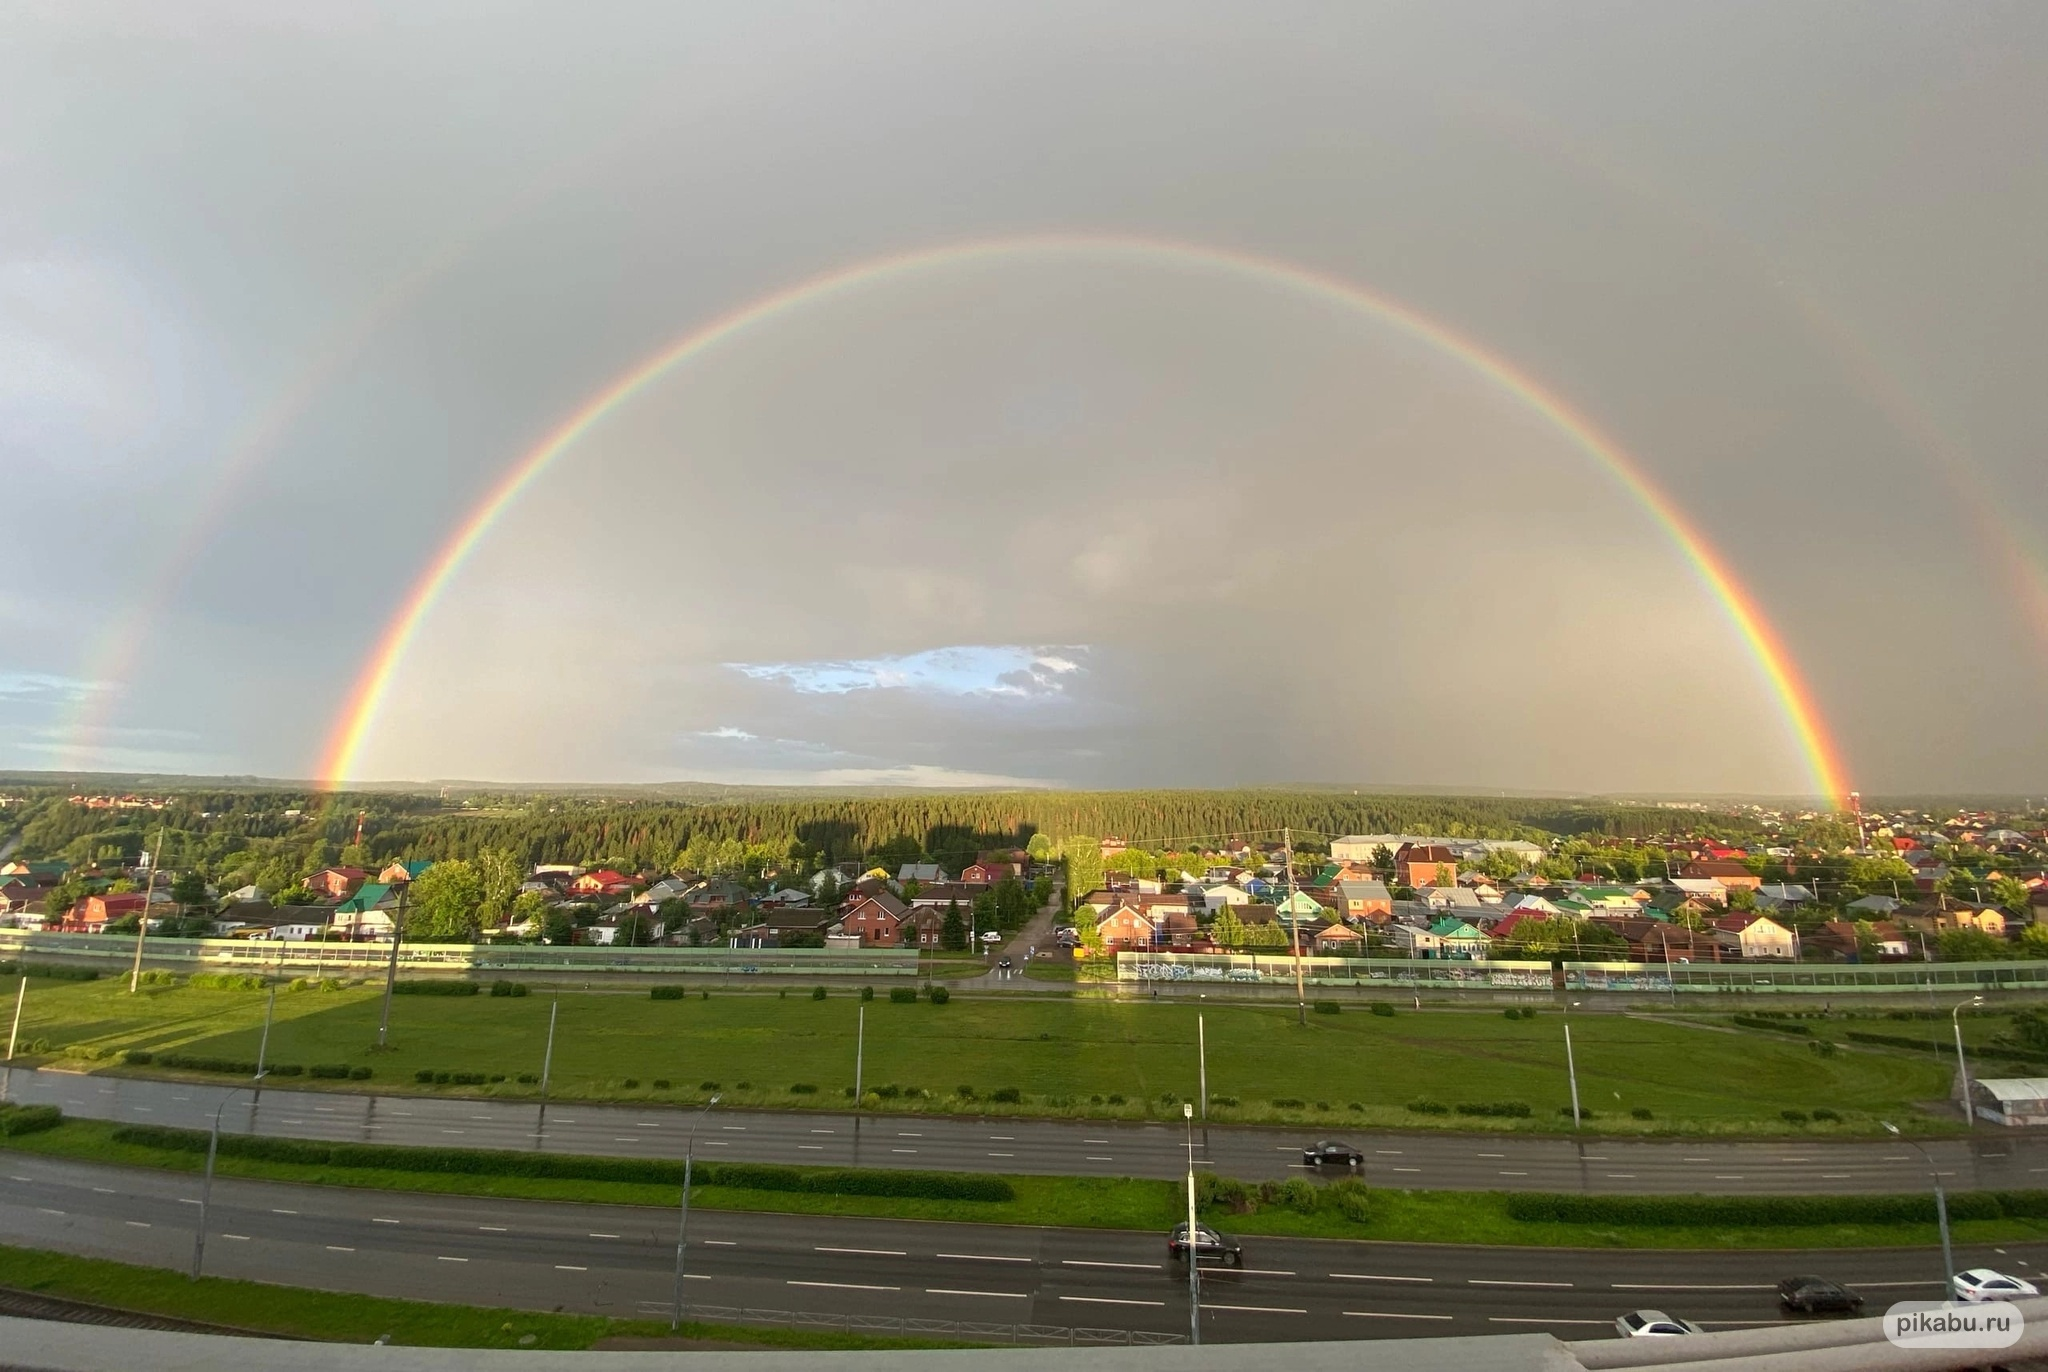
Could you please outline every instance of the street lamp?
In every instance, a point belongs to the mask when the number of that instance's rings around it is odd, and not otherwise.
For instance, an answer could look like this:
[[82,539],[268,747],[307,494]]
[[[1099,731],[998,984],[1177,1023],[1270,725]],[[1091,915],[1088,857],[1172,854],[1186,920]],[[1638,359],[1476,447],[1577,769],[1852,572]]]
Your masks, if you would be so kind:
[[720,1102],[721,1094],[714,1093],[693,1118],[686,1143],[685,1173],[681,1197],[679,1225],[673,1291],[671,1330],[675,1332],[679,1329],[682,1307],[686,1234],[690,1195],[695,1131],[710,1109]]
[[1974,1128],[1974,1109],[1971,1097],[1971,1086],[1959,1021],[1960,1009],[1985,1003],[1981,994],[1952,1008],[1951,1017],[1962,1087],[1962,1103],[1967,1127]]
[[223,1094],[213,1117],[206,1159],[197,1227],[195,1234],[190,1279],[196,1281],[201,1275],[211,1187],[214,1173],[222,1115],[226,1105],[236,1092],[245,1089],[257,1090],[264,1074],[260,1073],[251,1084],[228,1087]]
[[1188,1225],[1184,1253],[1188,1266],[1190,1310],[1190,1340],[1193,1345],[1200,1346],[1199,1273],[1199,1238],[1196,1205],[1196,1190],[1193,1151],[1193,1123],[1194,1111],[1192,1103],[1184,1103],[1184,1118],[1187,1124],[1187,1177]]
[[1905,1138],[1897,1126],[1889,1121],[1880,1121],[1883,1128],[1889,1133],[1916,1150],[1926,1163],[1933,1182],[1944,1268],[1943,1288],[1945,1302],[1952,1302],[1956,1299],[1955,1276],[1945,1192],[1931,1156],[1915,1141]]
[[1581,1113],[1579,1090],[1577,1081],[1569,1015],[1569,1010],[1580,1003],[1568,1000],[1566,1004],[1563,1030],[1570,1088],[1572,1116],[1575,1130],[1581,1126]]

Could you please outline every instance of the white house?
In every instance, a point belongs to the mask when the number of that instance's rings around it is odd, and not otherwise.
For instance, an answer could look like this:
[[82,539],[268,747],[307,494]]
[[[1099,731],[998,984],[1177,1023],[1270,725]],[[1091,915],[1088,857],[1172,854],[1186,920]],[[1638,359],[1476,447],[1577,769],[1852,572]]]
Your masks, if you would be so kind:
[[1401,952],[1402,956],[1410,958],[1422,958],[1432,956],[1441,950],[1444,941],[1428,929],[1397,921],[1387,926],[1385,932],[1390,942]]
[[1227,906],[1243,906],[1252,903],[1252,895],[1243,888],[1226,882],[1211,886],[1193,886],[1186,888],[1191,900],[1199,897],[1206,911],[1213,912]]

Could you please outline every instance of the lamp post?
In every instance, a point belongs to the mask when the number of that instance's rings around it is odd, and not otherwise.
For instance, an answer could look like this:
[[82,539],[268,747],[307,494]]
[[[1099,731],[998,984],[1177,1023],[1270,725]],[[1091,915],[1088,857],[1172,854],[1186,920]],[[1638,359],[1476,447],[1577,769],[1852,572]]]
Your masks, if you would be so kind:
[[1193,1152],[1193,1107],[1191,1103],[1184,1103],[1184,1118],[1187,1124],[1187,1152],[1188,1158],[1187,1177],[1188,1225],[1184,1250],[1188,1268],[1190,1311],[1190,1340],[1192,1345],[1200,1346],[1199,1268],[1199,1236],[1196,1205],[1196,1191]]
[[1579,1003],[1567,1001],[1564,1025],[1564,1040],[1569,1078],[1572,1114],[1575,1130],[1581,1126],[1581,1110],[1568,1010]]
[[674,1333],[679,1329],[682,1307],[686,1234],[689,1209],[695,1132],[704,1117],[722,1098],[715,1092],[693,1118],[686,1144],[685,1173],[681,1197],[678,1237],[674,1278],[671,1329]]
[[1961,1076],[1962,1102],[1967,1127],[1974,1128],[1974,1110],[1971,1098],[1971,1085],[1963,1041],[1960,1031],[1959,1015],[1960,1009],[1985,1003],[1981,995],[1952,1007],[1951,1018],[1959,1070]]
[[4,1100],[11,1082],[12,1067],[25,1000],[27,977],[26,968],[17,968],[20,974],[16,1001],[8,1043],[4,1076],[0,1076],[0,1100]]
[[[189,1280],[196,1281],[201,1277],[211,1187],[214,1172],[222,1115],[226,1105],[235,1093],[243,1089],[255,1089],[256,1083],[247,1087],[239,1085],[227,1088],[214,1113],[208,1145]],[[262,1079],[259,1073],[257,1084]]]
[[388,1029],[407,902],[407,886],[402,885],[399,891],[398,904],[392,922],[392,941],[387,964],[387,974],[376,1046],[380,1051],[388,1046]]
[[1206,1129],[1206,1114],[1209,1095],[1206,1083],[1206,1050],[1205,1017],[1198,1012],[1198,1029],[1199,1097],[1201,1104],[1202,1117]]
[[543,1067],[539,1082],[540,1094],[535,1133],[536,1147],[540,1147],[545,1127],[545,1113],[551,1072],[552,1052],[559,1009],[559,995],[551,1001],[550,1019],[544,1052]]
[[1934,1189],[1943,1259],[1943,1289],[1945,1302],[1953,1302],[1956,1298],[1954,1277],[1955,1273],[1944,1187],[1930,1155],[1915,1141],[1905,1138],[1897,1126],[1889,1121],[1880,1121],[1883,1128],[1919,1153],[1927,1165]]

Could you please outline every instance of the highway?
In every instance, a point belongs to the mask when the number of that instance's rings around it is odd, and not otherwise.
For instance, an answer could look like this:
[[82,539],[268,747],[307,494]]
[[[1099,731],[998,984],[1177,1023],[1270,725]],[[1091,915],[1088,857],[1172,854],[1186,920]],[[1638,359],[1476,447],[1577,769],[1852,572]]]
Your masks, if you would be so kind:
[[[1644,1193],[1800,1194],[1916,1191],[1927,1185],[1927,1167],[1910,1147],[1898,1143],[1786,1139],[1768,1142],[1581,1140],[1440,1132],[1385,1133],[1351,1130],[1333,1122],[1324,1132],[1237,1126],[1196,1130],[1197,1164],[1246,1181],[1302,1175],[1299,1148],[1319,1137],[1341,1138],[1366,1152],[1365,1178],[1374,1185],[1405,1188]],[[977,1117],[715,1110],[698,1127],[699,1156],[716,1160],[1060,1175],[1181,1176],[1188,1166],[1185,1130],[1169,1125]],[[548,1106],[489,1100],[264,1089],[258,1102],[245,1087],[223,1117],[228,1130],[310,1139],[490,1149],[532,1149],[611,1156],[681,1157],[694,1109],[569,1103]],[[11,1076],[11,1099],[55,1104],[76,1116],[194,1128],[206,1128],[227,1086],[17,1069]],[[1952,1190],[2048,1188],[2048,1140],[1985,1126],[1970,1138],[1925,1144]]]
[[[1936,1296],[1941,1276],[1938,1249],[1781,1254],[1518,1249],[1253,1238],[1245,1239],[1245,1270],[1203,1272],[1205,1341],[1363,1338],[1546,1331],[1567,1338],[1600,1337],[1629,1308],[1663,1308],[1716,1329],[1779,1322],[1771,1284],[1792,1272],[1819,1272],[1858,1287],[1873,1306]],[[1167,1261],[1162,1235],[1120,1232],[698,1211],[691,1214],[685,1300],[703,1317],[734,1318],[749,1308],[845,1318],[880,1315],[945,1322],[1184,1334],[1188,1322],[1184,1271]],[[673,1210],[361,1191],[216,1178],[206,1261],[209,1273],[346,1292],[631,1317],[665,1316],[671,1297],[677,1218]],[[199,1178],[10,1154],[0,1160],[0,1235],[6,1242],[181,1269],[190,1262]],[[2043,1278],[2048,1244],[1959,1247],[1957,1261]]]

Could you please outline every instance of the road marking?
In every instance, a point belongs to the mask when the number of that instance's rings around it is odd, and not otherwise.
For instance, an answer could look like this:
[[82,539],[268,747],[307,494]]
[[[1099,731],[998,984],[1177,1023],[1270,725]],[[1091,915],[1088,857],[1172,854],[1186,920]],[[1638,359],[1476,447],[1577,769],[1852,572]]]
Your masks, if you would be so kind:
[[926,1294],[938,1294],[959,1296],[1022,1299],[1028,1299],[1027,1293],[1017,1293],[938,1288],[925,1288]]
[[1028,1257],[1023,1257],[996,1255],[979,1255],[941,1252],[935,1255],[939,1258],[953,1260],[968,1260],[1019,1263],[1028,1263],[1034,1260]]
[[1808,1157],[1782,1157],[1778,1160],[1782,1163],[1808,1163],[1813,1160]]
[[333,1245],[326,1245],[327,1251],[331,1251],[351,1253],[356,1251],[353,1247],[349,1247]]
[[1447,1321],[1455,1317],[1447,1314],[1418,1314],[1346,1310],[1340,1313],[1346,1317],[1355,1317]]
[[1061,1265],[1132,1270],[1161,1270],[1161,1264],[1152,1264],[1106,1261],[1082,1260],[1063,1260]]
[[1419,1173],[1422,1169],[1418,1167],[1394,1167],[1389,1170],[1396,1172],[1411,1173]]
[[890,1285],[870,1285],[813,1281],[790,1280],[785,1283],[794,1286],[818,1288],[863,1290],[868,1291],[898,1291],[901,1287]]
[[1743,1180],[1742,1176],[1738,1174],[1716,1174],[1714,1179],[1719,1180]]
[[639,1141],[638,1136],[614,1136],[613,1142],[627,1142],[636,1143]]
[[565,1265],[559,1265],[555,1265],[555,1270],[572,1271],[584,1272],[588,1270],[587,1266]]
[[1549,1318],[1529,1317],[1496,1317],[1488,1317],[1489,1322],[1504,1323],[1552,1325],[1574,1325],[1612,1327],[1614,1321],[1595,1319]]
[[1378,1155],[1394,1156],[1403,1155],[1404,1150],[1387,1150],[1382,1149],[1374,1151]]
[[1306,1315],[1306,1309],[1296,1308],[1261,1307],[1219,1304],[1204,1302],[1203,1310],[1230,1311],[1248,1313],[1260,1313]]
[[700,1241],[708,1246],[738,1246],[737,1241],[707,1240]]
[[1500,1170],[1497,1175],[1508,1176],[1526,1176],[1530,1174],[1526,1171],[1520,1171]]
[[[18,1175],[12,1175],[11,1180],[18,1182],[33,1182],[33,1178],[28,1176]],[[2033,1169],[2036,1170],[2048,1170],[2048,1169]]]
[[[1106,1145],[1112,1141],[1106,1139],[1083,1139],[1084,1144]],[[1293,1151],[1290,1149],[1284,1151]]]
[[299,1212],[295,1210],[290,1209],[272,1208],[271,1213],[280,1215],[297,1216]]
[[923,1133],[899,1132],[896,1137],[903,1138],[923,1138]]
[[463,1135],[465,1131],[458,1129],[443,1129],[438,1131],[445,1135]]
[[1072,1296],[1060,1296],[1062,1302],[1104,1304],[1126,1306],[1164,1307],[1165,1301]]
[[822,1151],[824,1146],[822,1145],[797,1145],[800,1150]]
[[222,1233],[220,1237],[227,1240],[242,1241],[249,1241],[249,1236],[229,1233]]
[[1083,1160],[1094,1161],[1114,1161],[1113,1157],[1089,1155]]
[[1638,1291],[1679,1291],[1768,1290],[1774,1289],[1770,1284],[1615,1284],[1612,1289]]
[[395,1225],[401,1223],[399,1219],[392,1218],[373,1217],[371,1222],[381,1224]]
[[617,1240],[620,1236],[616,1234],[602,1233],[591,1232],[588,1236],[592,1238]]
[[1609,1179],[1634,1179],[1637,1174],[1621,1174],[1612,1173],[1604,1175]]
[[1858,1288],[1873,1289],[1889,1289],[1938,1286],[1944,1284],[1939,1281],[1926,1281],[1859,1282],[1855,1284]]
[[483,1231],[490,1232],[508,1232],[505,1227],[497,1226],[480,1225],[478,1228]]
[[152,1226],[147,1222],[129,1220],[125,1222],[129,1227],[148,1228]]
[[[109,1194],[115,1194],[114,1188],[98,1187],[96,1186],[91,1189],[96,1193]],[[26,1181],[29,1178],[16,1178],[16,1180]]]
[[1610,1160],[1607,1155],[1583,1155],[1581,1161],[1606,1161]]
[[823,1134],[828,1135],[833,1134],[837,1131],[830,1129],[820,1129],[814,1128],[807,1131],[812,1134]]
[[890,1151],[895,1154],[916,1154],[918,1150],[913,1148],[894,1148]]
[[1432,1283],[1434,1278],[1426,1276],[1363,1274],[1333,1272],[1327,1275],[1334,1279],[1420,1283]]
[[864,1248],[817,1246],[813,1251],[828,1253],[880,1256],[907,1256],[903,1250],[879,1250]]
[[1236,1269],[1240,1275],[1267,1275],[1289,1277],[1296,1275],[1294,1271],[1288,1270],[1240,1268]]
[[1016,1156],[1012,1153],[1002,1152],[990,1152],[985,1156],[994,1157],[1008,1158]]
[[706,1140],[706,1146],[729,1146],[729,1141],[713,1140]]
[[1468,1284],[1490,1286],[1560,1289],[1572,1289],[1574,1284],[1570,1282],[1559,1282],[1532,1280],[1504,1279],[1468,1279]]
[[1710,1157],[1686,1157],[1681,1160],[1688,1163],[1705,1163],[1713,1161]]
[[469,1260],[464,1257],[457,1257],[445,1256],[438,1256],[437,1260],[441,1261],[459,1263],[465,1263]]
[[746,1132],[746,1126],[721,1126],[721,1130],[729,1132]]
[[180,1203],[192,1204],[197,1205],[202,1203],[196,1198],[186,1198],[182,1197],[178,1199]]
[[1504,1159],[1506,1155],[1501,1153],[1479,1153],[1474,1156],[1484,1159]]
[[1821,1174],[1821,1179],[1850,1179],[1851,1174]]
[[335,1107],[313,1107],[313,1111],[317,1113],[331,1113],[335,1112]]

